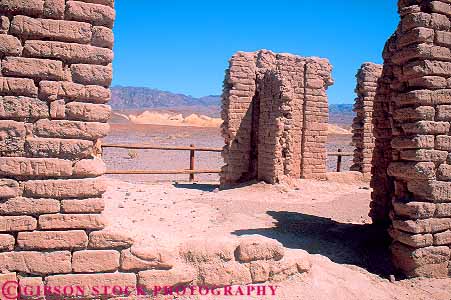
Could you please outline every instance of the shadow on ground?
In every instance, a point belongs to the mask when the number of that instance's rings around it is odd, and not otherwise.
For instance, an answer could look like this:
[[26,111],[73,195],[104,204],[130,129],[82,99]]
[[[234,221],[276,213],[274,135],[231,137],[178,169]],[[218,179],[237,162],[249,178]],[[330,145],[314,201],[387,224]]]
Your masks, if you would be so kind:
[[198,190],[206,192],[213,192],[214,190],[219,188],[219,184],[207,184],[187,183],[173,183],[173,186],[176,188],[187,189]]
[[389,247],[390,241],[386,234],[386,230],[375,225],[361,224],[354,224],[340,223],[327,218],[304,214],[295,212],[275,211],[266,212],[277,221],[274,227],[270,228],[239,230],[231,233],[239,236],[253,234],[257,234],[278,240],[287,248],[305,250],[311,254],[319,254],[327,257],[334,262],[340,264],[344,264],[355,265],[363,268],[374,274],[387,277],[391,274],[395,274],[390,259]]

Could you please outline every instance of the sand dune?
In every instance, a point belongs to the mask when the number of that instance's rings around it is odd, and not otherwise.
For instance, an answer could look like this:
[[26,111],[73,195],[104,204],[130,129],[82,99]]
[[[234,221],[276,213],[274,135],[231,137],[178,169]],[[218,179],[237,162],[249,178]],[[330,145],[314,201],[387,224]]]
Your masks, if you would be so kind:
[[[145,111],[139,114],[126,114],[117,112],[113,113],[115,117],[139,125],[152,125],[175,126],[183,126],[202,127],[219,128],[223,121],[219,118],[215,118],[200,114],[193,113],[185,117],[180,113],[157,111]],[[328,133],[332,135],[344,135],[351,134],[351,131],[333,124],[329,124]]]

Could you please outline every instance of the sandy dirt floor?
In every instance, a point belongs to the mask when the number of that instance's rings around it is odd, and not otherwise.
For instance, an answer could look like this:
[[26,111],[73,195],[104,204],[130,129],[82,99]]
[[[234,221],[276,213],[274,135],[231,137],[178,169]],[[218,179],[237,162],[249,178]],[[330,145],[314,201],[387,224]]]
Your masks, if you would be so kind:
[[[264,298],[281,300],[298,299],[425,299],[451,299],[451,280],[402,280],[391,284],[387,279],[394,271],[390,263],[387,240],[375,238],[382,235],[379,229],[372,227],[367,216],[370,193],[367,183],[349,180],[345,183],[303,180],[296,182],[293,187],[275,186],[259,183],[221,192],[213,184],[136,184],[110,179],[106,198],[107,206],[105,214],[110,221],[110,228],[127,231],[141,245],[158,244],[174,249],[181,241],[189,239],[213,239],[225,237],[238,237],[244,235],[260,235],[276,239],[289,249],[302,249],[312,254],[313,269],[308,273],[300,275],[278,284],[280,288],[276,297]],[[239,299],[218,297],[217,299]]]
[[[263,298],[275,300],[309,299],[378,300],[392,299],[407,300],[451,300],[451,279],[435,280],[426,279],[402,280],[391,283],[387,278],[395,272],[390,262],[388,248],[388,241],[381,230],[371,225],[368,216],[370,192],[368,184],[351,175],[334,173],[335,181],[323,181],[299,180],[291,187],[280,185],[273,186],[261,183],[256,183],[229,190],[220,191],[217,186],[218,175],[203,175],[195,177],[200,182],[196,184],[187,184],[187,175],[129,176],[108,176],[109,188],[105,196],[107,206],[105,213],[111,228],[128,232],[140,245],[159,244],[173,249],[181,242],[188,239],[214,239],[226,237],[237,238],[244,235],[260,235],[275,239],[290,249],[302,249],[310,253],[313,265],[311,271],[278,284],[277,296]],[[145,125],[114,124],[112,133],[104,142],[123,143],[145,143],[155,145],[176,145],[183,146],[194,144],[198,146],[221,147],[223,142],[218,129]],[[137,157],[131,158],[128,150],[107,149],[103,155],[109,169],[187,169],[189,154],[185,152],[139,151]],[[196,168],[219,169],[223,162],[219,153],[199,153],[196,157]],[[346,152],[352,152],[351,135],[331,135],[328,140],[327,151],[335,151],[339,148]],[[336,167],[336,157],[331,157],[327,162],[330,172]],[[343,164],[344,170],[349,169],[351,158],[345,158]],[[229,299],[242,299],[239,297],[215,297],[214,300]],[[263,299],[247,297],[244,299]]]

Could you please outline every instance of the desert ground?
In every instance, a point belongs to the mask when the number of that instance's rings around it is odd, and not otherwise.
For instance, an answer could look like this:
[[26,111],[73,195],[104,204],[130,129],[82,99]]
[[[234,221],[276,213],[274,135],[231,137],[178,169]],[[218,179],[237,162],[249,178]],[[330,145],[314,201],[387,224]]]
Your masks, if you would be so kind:
[[[218,190],[218,176],[214,174],[196,176],[196,184],[189,184],[187,175],[116,175],[107,177],[109,187],[106,195],[106,214],[110,229],[128,232],[140,245],[159,245],[169,249],[176,249],[181,242],[192,239],[207,239],[238,238],[244,235],[259,235],[275,239],[289,249],[301,249],[309,252],[312,268],[308,273],[297,275],[279,283],[278,295],[272,299],[375,299],[435,299],[440,300],[451,299],[451,279],[436,280],[424,279],[409,280],[398,276],[390,262],[387,239],[374,239],[382,234],[372,225],[368,214],[371,190],[368,183],[362,180],[358,173],[351,172],[335,173],[336,157],[330,157],[328,161],[329,181],[298,180],[291,185],[271,185],[255,182],[228,190]],[[112,125],[112,132],[104,142],[111,143],[143,143],[155,145],[173,145],[184,146],[192,144],[198,146],[221,147],[223,142],[218,128],[183,126],[172,126],[122,123]],[[105,149],[104,158],[109,169],[182,169],[188,167],[189,156],[188,152],[173,152],[150,150],[132,152],[120,149]],[[196,168],[209,169],[219,169],[222,163],[220,153],[198,153],[196,157]],[[352,151],[351,135],[330,134],[328,142],[328,151],[335,151],[339,148],[346,152]],[[351,164],[351,158],[344,158],[343,169],[347,172]],[[390,275],[396,275],[397,282],[389,282]]]

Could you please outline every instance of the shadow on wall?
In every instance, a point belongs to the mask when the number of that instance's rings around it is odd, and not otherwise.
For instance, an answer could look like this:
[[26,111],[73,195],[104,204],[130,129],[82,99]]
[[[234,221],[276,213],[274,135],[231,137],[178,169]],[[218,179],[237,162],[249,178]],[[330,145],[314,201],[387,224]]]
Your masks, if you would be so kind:
[[374,274],[385,277],[396,273],[391,262],[389,248],[390,242],[385,229],[374,225],[364,224],[356,224],[340,223],[327,218],[303,214],[302,213],[279,211],[268,211],[267,213],[277,221],[274,227],[270,228],[239,230],[231,233],[239,236],[244,235],[257,234],[275,239],[282,243],[285,247],[295,249],[302,249],[312,254],[319,254],[327,257],[334,262],[340,264],[344,264],[355,265],[363,268]]

